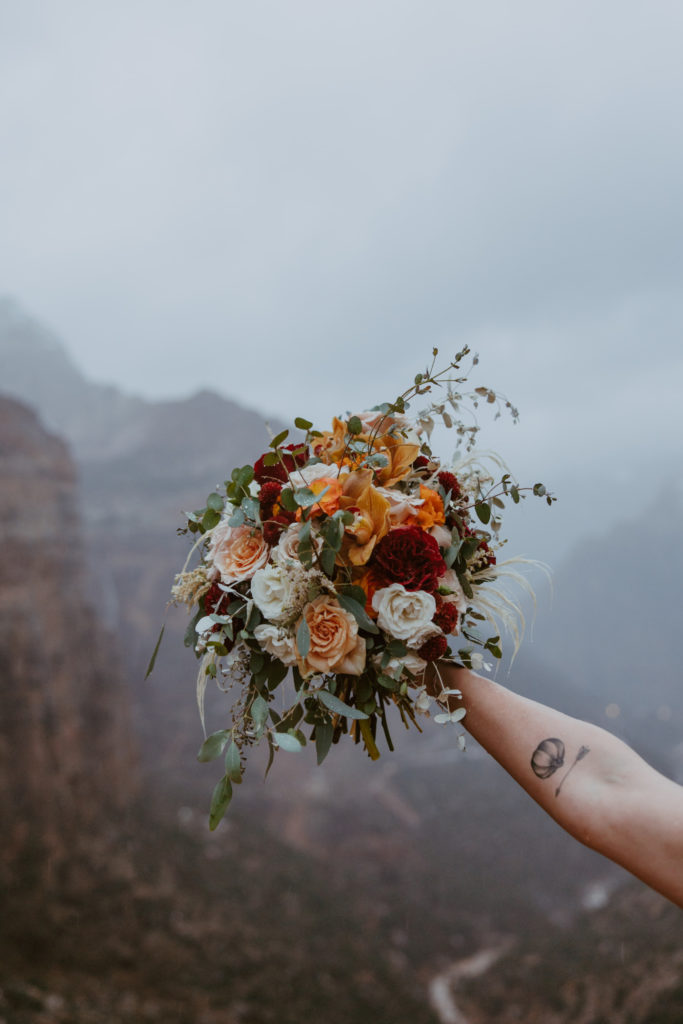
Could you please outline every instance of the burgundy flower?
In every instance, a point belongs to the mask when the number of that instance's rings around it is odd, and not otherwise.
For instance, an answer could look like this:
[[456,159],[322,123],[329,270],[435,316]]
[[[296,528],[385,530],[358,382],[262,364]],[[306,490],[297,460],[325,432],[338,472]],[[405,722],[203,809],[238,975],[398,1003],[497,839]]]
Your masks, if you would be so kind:
[[446,493],[451,492],[451,499],[458,499],[461,495],[461,489],[458,481],[454,474],[447,471],[443,471],[438,474],[437,478],[439,482],[444,489]]
[[439,577],[443,575],[447,568],[435,538],[417,526],[412,525],[394,529],[384,536],[376,546],[371,562],[373,573],[378,582],[378,588],[389,585],[394,582],[402,584],[406,590],[422,590],[432,593],[437,590]]
[[276,481],[267,481],[261,485],[259,496],[260,516],[263,523],[272,517],[275,505],[282,491],[282,484]]
[[214,614],[223,615],[231,599],[229,595],[224,591],[214,582],[203,596],[204,610],[206,615]]
[[[270,466],[265,464],[266,455],[272,453],[266,453],[259,458],[254,465],[254,475],[257,482],[263,484],[268,481],[278,481],[282,483],[286,482],[289,474],[296,468],[305,465],[309,457],[308,448],[304,448],[299,444],[292,444],[280,449],[281,460]],[[289,454],[295,449],[302,449],[295,455]]]
[[445,601],[441,595],[436,594],[437,609],[432,621],[447,635],[454,633],[458,620],[458,610],[454,603]]
[[448,644],[446,636],[442,634],[431,637],[425,641],[418,650],[418,655],[426,661],[431,662],[435,661],[442,657],[446,652],[448,648]]

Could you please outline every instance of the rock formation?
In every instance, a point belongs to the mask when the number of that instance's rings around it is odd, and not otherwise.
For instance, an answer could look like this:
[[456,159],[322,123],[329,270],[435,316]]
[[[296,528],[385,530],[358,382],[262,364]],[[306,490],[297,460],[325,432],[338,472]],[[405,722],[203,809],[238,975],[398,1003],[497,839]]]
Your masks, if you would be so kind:
[[135,789],[135,772],[125,690],[117,665],[114,642],[102,628],[88,602],[84,556],[80,533],[75,469],[64,443],[45,432],[34,412],[12,399],[0,398],[0,708],[0,818],[3,840],[0,850],[0,870],[28,870],[43,881],[67,859],[75,843],[102,833]]

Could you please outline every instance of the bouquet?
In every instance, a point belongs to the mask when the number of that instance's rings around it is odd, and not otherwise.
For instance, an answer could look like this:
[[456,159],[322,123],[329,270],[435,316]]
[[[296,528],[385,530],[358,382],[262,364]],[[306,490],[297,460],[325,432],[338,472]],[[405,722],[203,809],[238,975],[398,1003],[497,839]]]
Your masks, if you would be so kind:
[[[473,449],[479,426],[462,418],[482,404],[519,416],[509,400],[482,386],[463,394],[462,362],[471,353],[466,346],[442,371],[436,371],[437,348],[431,364],[397,400],[332,422],[331,430],[318,431],[308,419],[296,418],[297,441],[284,429],[254,464],[235,468],[226,484],[209,495],[205,507],[189,515],[182,532],[197,536],[191,552],[172,589],[172,601],[185,604],[194,612],[185,639],[200,661],[196,693],[203,725],[205,687],[212,680],[233,697],[229,725],[207,737],[198,754],[200,762],[224,757],[225,772],[213,791],[209,827],[217,827],[244,772],[248,748],[265,738],[269,748],[268,772],[276,751],[297,752],[312,740],[319,765],[344,734],[377,760],[381,735],[391,751],[390,712],[419,729],[419,715],[429,713],[431,699],[422,680],[428,665],[445,658],[480,669],[484,656],[502,657],[497,619],[509,624],[518,644],[522,611],[498,584],[507,576],[525,582],[514,560],[497,563],[502,512],[508,499],[518,504],[527,489],[551,503],[554,499],[541,484],[522,489],[496,455],[480,456]],[[461,450],[445,468],[429,447],[436,418],[456,433]],[[410,400],[443,389],[443,397],[410,418]],[[435,714],[435,722],[459,722],[466,713],[463,707]]]

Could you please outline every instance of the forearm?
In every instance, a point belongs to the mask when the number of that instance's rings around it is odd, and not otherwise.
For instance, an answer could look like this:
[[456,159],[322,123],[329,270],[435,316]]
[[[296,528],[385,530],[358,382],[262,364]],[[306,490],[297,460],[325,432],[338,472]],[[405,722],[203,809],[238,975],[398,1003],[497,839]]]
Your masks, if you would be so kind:
[[[683,789],[656,772],[629,747],[604,730],[527,699],[467,670],[439,665],[445,687],[460,689],[463,698],[449,697],[450,708],[465,706],[467,713],[462,725],[562,827],[582,842],[618,862],[683,907]],[[435,681],[429,687],[434,691],[440,689]]]

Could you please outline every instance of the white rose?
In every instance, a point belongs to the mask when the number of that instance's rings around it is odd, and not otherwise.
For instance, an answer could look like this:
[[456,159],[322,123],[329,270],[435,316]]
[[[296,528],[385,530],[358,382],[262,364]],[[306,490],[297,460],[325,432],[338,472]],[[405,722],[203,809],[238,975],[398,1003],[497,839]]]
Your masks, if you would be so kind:
[[407,591],[402,584],[393,583],[389,587],[378,589],[373,596],[372,605],[377,614],[380,628],[395,638],[403,640],[411,647],[418,647],[430,636],[441,634],[441,630],[432,622],[436,609],[436,602],[433,596],[423,591]]
[[251,589],[253,600],[265,618],[273,622],[279,622],[286,618],[290,612],[292,597],[291,579],[287,573],[281,566],[269,564],[255,572],[252,578]]
[[294,637],[287,634],[283,630],[272,624],[261,624],[254,629],[254,637],[266,652],[286,665],[292,665],[296,663],[296,651]]

